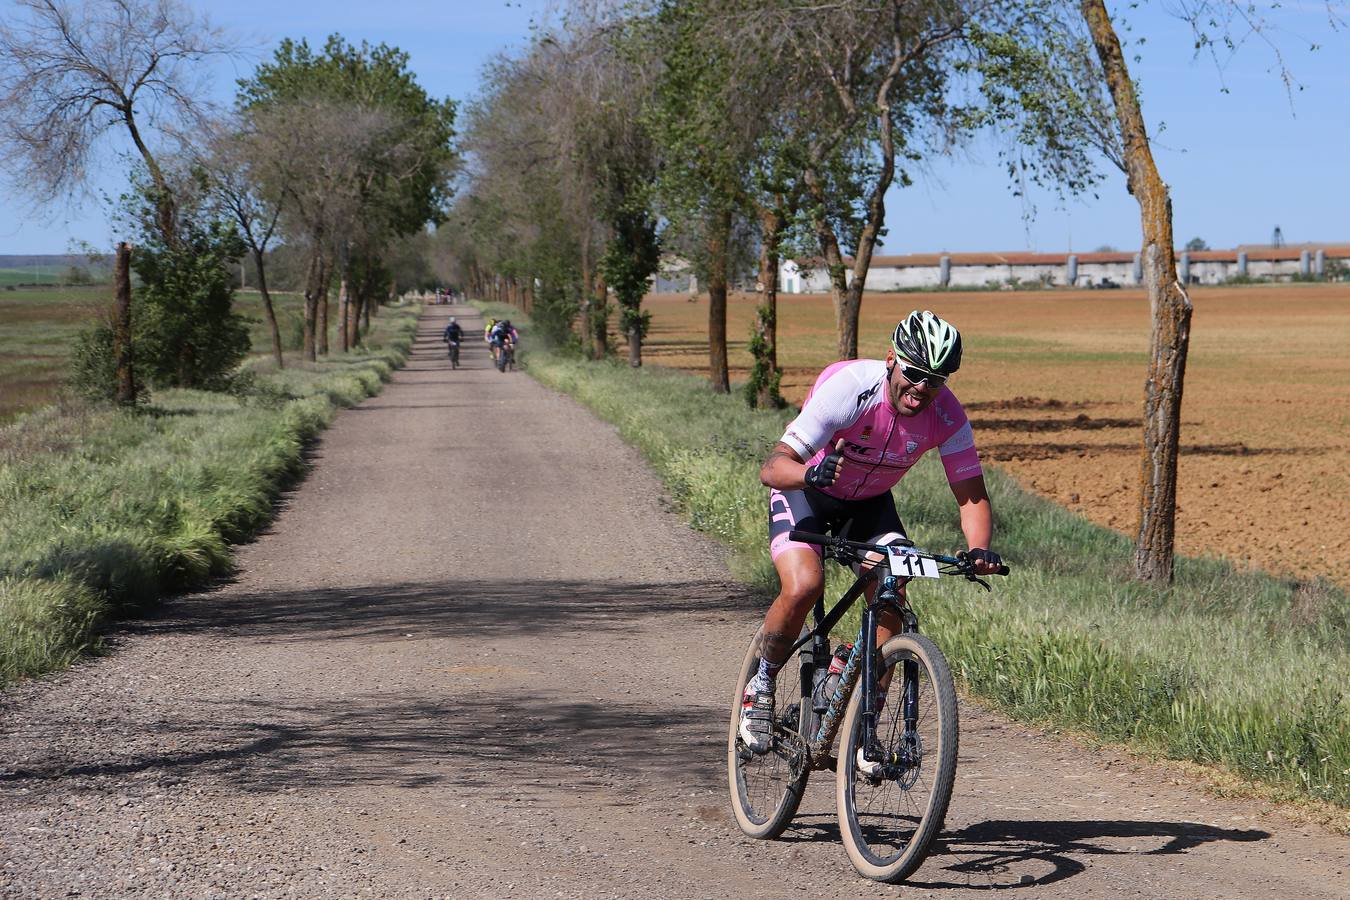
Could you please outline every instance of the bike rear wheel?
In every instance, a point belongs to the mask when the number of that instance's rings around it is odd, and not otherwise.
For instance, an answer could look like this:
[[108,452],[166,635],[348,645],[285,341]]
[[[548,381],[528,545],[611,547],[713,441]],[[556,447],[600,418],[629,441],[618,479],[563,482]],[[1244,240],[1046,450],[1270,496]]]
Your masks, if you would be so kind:
[[[948,662],[930,638],[917,634],[902,634],[889,639],[881,649],[882,671],[895,667],[877,722],[877,737],[883,750],[902,755],[900,764],[884,767],[879,775],[868,776],[859,770],[857,757],[863,740],[862,689],[854,691],[842,725],[836,787],[840,831],[847,853],[857,872],[877,881],[898,882],[919,868],[943,824],[950,800],[956,769],[959,727],[955,690]],[[913,730],[907,730],[904,715],[906,678],[914,680],[917,714]]]
[[728,740],[728,780],[731,803],[738,825],[747,836],[759,839],[770,839],[779,836],[791,821],[800,804],[810,772],[809,755],[801,730],[804,713],[810,714],[810,691],[802,691],[800,667],[792,660],[781,669],[776,680],[775,725],[773,747],[765,754],[755,754],[745,747],[738,734],[745,686],[758,671],[760,636],[758,631],[747,649],[733,695]]

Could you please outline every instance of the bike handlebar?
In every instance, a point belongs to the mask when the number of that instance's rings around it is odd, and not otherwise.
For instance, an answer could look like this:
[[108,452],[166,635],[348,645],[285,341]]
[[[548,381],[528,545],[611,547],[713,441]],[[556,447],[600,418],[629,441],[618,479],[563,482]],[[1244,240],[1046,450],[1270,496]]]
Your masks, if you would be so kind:
[[[857,553],[872,552],[886,554],[886,545],[882,545],[853,541],[835,537],[796,530],[791,530],[788,537],[791,541],[853,551]],[[957,566],[963,569],[972,569],[965,574],[974,574],[969,559],[963,554],[957,557],[951,557],[922,550],[918,550],[922,555],[927,556],[940,563]],[[1010,568],[1006,565],[1002,565],[997,570],[985,574],[1010,575]],[[893,542],[899,545],[917,549],[912,541],[903,538]]]

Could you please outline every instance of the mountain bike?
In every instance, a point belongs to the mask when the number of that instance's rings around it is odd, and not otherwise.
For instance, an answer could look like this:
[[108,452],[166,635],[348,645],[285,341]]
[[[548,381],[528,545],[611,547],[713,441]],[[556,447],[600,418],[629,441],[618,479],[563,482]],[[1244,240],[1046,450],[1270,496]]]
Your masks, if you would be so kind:
[[504,341],[500,346],[497,358],[497,367],[500,372],[505,373],[508,368],[514,369],[514,343],[510,341]]
[[[964,553],[953,557],[924,551],[903,538],[884,546],[793,530],[790,540],[823,546],[825,557],[854,567],[859,576],[827,614],[823,596],[814,605],[811,624],[805,628],[777,677],[772,745],[766,753],[755,754],[738,737],[744,687],[758,671],[761,633],[757,631],[746,652],[734,694],[728,742],[728,781],[734,814],[744,834],[765,839],[779,836],[795,816],[812,769],[836,770],[836,801],[841,837],[857,872],[876,881],[899,882],[923,862],[946,817],[955,775],[958,741],[957,699],[949,665],[934,641],[919,633],[917,615],[896,590],[915,578],[961,577],[990,589]],[[859,633],[835,682],[831,672],[830,632],[874,580],[880,581],[874,600],[865,607]],[[876,648],[876,625],[883,610],[899,614],[901,631]],[[838,756],[831,752],[838,737]],[[1009,574],[1005,565],[996,574]]]
[[451,340],[447,342],[449,346],[448,348],[449,358],[452,364],[452,369],[457,369],[459,364],[460,342]]

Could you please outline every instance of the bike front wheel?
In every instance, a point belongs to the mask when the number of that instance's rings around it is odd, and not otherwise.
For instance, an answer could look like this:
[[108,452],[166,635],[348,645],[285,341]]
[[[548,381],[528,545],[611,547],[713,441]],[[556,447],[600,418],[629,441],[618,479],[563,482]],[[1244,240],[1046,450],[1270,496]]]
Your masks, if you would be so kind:
[[836,784],[838,816],[843,843],[856,871],[868,878],[891,883],[903,880],[923,862],[945,819],[954,782],[958,747],[958,709],[953,679],[946,659],[931,640],[919,634],[902,634],[889,639],[880,650],[881,672],[892,672],[877,719],[876,735],[886,759],[873,774],[867,774],[859,757],[863,740],[862,689],[854,691],[842,725]]
[[752,838],[769,839],[779,836],[791,821],[800,804],[810,772],[809,753],[802,733],[803,711],[810,712],[810,691],[802,691],[800,667],[790,662],[781,669],[776,680],[774,732],[772,747],[767,753],[757,754],[748,749],[739,737],[739,730],[745,687],[759,670],[761,633],[757,632],[747,649],[733,695],[727,749],[729,791],[734,815],[743,833]]

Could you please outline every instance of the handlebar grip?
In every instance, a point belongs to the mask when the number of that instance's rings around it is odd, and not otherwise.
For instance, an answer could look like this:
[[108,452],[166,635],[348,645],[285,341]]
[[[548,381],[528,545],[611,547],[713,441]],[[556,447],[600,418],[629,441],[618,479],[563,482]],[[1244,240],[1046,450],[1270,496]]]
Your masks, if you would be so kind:
[[994,574],[1005,576],[1010,574],[1010,568],[1006,565],[1002,565]]
[[829,536],[795,530],[791,530],[788,536],[789,540],[794,542],[821,545],[831,544],[832,540]]

